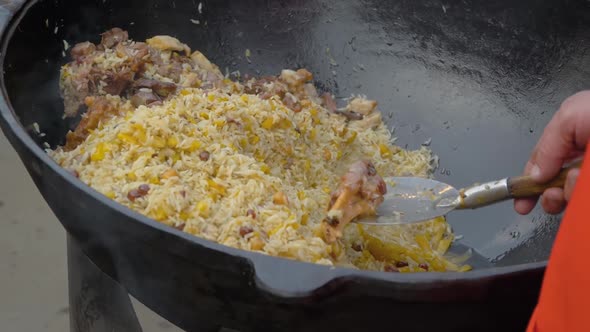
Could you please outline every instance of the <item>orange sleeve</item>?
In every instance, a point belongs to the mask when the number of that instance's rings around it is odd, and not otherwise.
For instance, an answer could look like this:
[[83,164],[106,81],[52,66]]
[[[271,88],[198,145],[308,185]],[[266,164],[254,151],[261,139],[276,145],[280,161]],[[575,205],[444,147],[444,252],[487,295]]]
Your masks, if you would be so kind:
[[544,278],[538,303],[529,324],[527,332],[590,332],[590,262],[588,258],[590,254],[590,205],[590,155],[586,155],[572,198],[563,217],[561,225],[554,243]]

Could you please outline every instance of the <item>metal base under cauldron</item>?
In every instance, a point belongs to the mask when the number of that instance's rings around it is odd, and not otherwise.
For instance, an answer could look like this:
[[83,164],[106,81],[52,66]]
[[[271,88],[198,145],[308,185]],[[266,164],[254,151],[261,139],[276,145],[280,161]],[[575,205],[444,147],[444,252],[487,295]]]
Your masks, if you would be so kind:
[[68,282],[70,313],[70,332],[99,332],[116,331],[141,332],[142,328],[136,315],[127,291],[118,283],[102,272],[83,252],[75,239],[68,234],[67,244]]
[[[145,332],[148,322],[140,321],[133,304],[132,299],[127,290],[119,283],[100,270],[82,250],[78,243],[72,236],[68,234],[67,241],[68,286],[70,313],[70,332],[110,332],[114,331],[135,332]],[[198,331],[209,332],[235,332],[237,331],[213,326],[209,326],[205,323]],[[172,326],[169,322],[164,326],[155,328],[150,326],[149,330],[160,329],[170,331]],[[174,327],[174,331],[180,331],[179,327]]]

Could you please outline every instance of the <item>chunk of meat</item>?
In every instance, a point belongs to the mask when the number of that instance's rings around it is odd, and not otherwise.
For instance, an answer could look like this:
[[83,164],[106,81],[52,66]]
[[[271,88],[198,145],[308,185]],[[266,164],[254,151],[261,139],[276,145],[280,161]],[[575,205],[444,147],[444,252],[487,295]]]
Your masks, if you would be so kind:
[[357,120],[361,120],[365,117],[361,114],[356,112],[343,110],[337,110],[333,112],[336,114],[338,114],[343,116],[349,121],[354,120],[359,121]]
[[139,91],[132,96],[130,100],[134,107],[138,107],[143,105],[147,106],[151,106],[151,105],[160,103],[161,99],[155,93],[148,89],[147,90],[141,89]]
[[348,104],[346,108],[347,111],[358,113],[364,115],[368,115],[373,112],[376,108],[377,106],[377,102],[373,100],[369,100],[365,98],[359,97],[352,99]]
[[281,71],[279,78],[286,83],[292,88],[298,88],[303,86],[304,84],[313,79],[313,74],[305,69],[300,69],[296,71],[285,69]]
[[93,54],[96,50],[96,45],[87,41],[87,42],[78,43],[71,49],[70,53],[73,59],[78,62],[82,62],[85,58]]
[[87,112],[83,115],[81,120],[77,127],[66,135],[66,143],[63,150],[69,151],[74,149],[86,139],[90,132],[92,130],[97,128],[100,122],[118,114],[119,112],[119,108],[117,104],[105,97],[85,97],[85,103],[88,108]]
[[220,88],[222,86],[223,82],[222,83],[223,78],[219,76],[212,72],[206,72],[203,77],[202,82],[201,88],[206,89]]
[[[97,46],[89,42],[79,43],[70,51],[74,60],[65,66],[60,81],[60,91],[64,100],[65,112],[66,116],[73,116],[77,114],[87,96],[108,94],[115,95],[122,95],[126,93],[132,82],[143,70],[145,64],[148,60],[149,49],[146,43],[130,43],[126,32],[118,28],[114,28],[102,34],[102,44]],[[116,53],[123,61],[114,65],[107,69],[94,60],[103,53],[106,46],[113,47]]]
[[282,100],[283,104],[290,109],[296,113],[300,112],[302,109],[301,103],[299,101],[294,95],[290,93],[286,93]]
[[192,72],[190,73],[189,73],[184,76],[184,80],[181,82],[179,82],[181,86],[188,87],[200,87],[201,85],[201,81],[196,73]]
[[330,93],[324,93],[321,98],[322,98],[322,106],[324,106],[328,111],[332,112],[336,112],[337,110],[337,106],[336,102],[333,97]]
[[319,104],[321,101],[313,84],[308,83],[313,77],[311,73],[303,68],[296,71],[288,69],[284,69],[279,76],[266,76],[259,78],[254,78],[246,77],[244,84],[244,92],[250,94],[255,94],[264,99],[268,99],[276,95],[283,103],[286,106],[295,112],[300,112],[304,105],[309,105],[310,100]]
[[218,66],[210,62],[202,53],[198,51],[194,51],[190,56],[190,57],[194,64],[198,66],[198,67],[219,77],[222,78],[223,76]]
[[149,54],[149,47],[146,43],[140,42],[135,42],[131,43],[120,43],[115,47],[115,51],[118,56],[121,57],[138,58],[142,58]]
[[[103,73],[97,71],[97,76],[107,76],[103,80],[106,84],[102,89],[107,93],[113,95],[121,95],[131,84],[134,78],[135,74],[130,68],[122,68],[121,70],[116,72],[112,71],[108,71]],[[98,77],[93,80],[96,81],[100,81]]]
[[160,96],[165,97],[175,92],[177,87],[175,83],[166,82],[150,79],[142,78],[134,82],[133,86],[136,88],[146,88],[150,89],[154,92]]
[[252,79],[247,82],[244,87],[244,91],[249,94],[254,94],[258,95],[263,99],[268,99],[273,96],[277,96],[281,99],[283,99],[288,91],[288,87],[276,77],[272,76],[266,76],[256,79]]
[[[279,76],[279,81],[285,85],[289,93],[295,96],[298,101],[304,103],[310,100],[318,104],[322,102],[313,84],[309,83],[313,78],[312,73],[305,69],[300,69],[296,70],[284,69]],[[300,106],[293,107],[286,105],[287,106],[296,112],[301,110]]]
[[102,38],[101,43],[105,48],[111,48],[120,43],[124,42],[128,40],[128,32],[116,27],[112,29],[107,31],[102,34],[101,33]]
[[374,112],[366,116],[364,116],[362,120],[354,122],[357,127],[362,130],[365,130],[374,129],[379,126],[382,122],[382,117],[380,112]]
[[365,160],[361,160],[351,165],[347,173],[342,177],[341,182],[337,190],[332,193],[331,200],[327,215],[321,224],[323,237],[327,243],[332,243],[342,236],[344,228],[357,217],[362,217],[375,215],[377,207],[384,201],[383,197],[386,193],[386,185],[384,181],[378,174],[372,162]]
[[179,81],[183,72],[183,66],[184,62],[182,58],[176,56],[171,58],[168,63],[160,63],[156,62],[156,70],[159,75],[169,78],[177,83]]
[[126,65],[128,65],[132,71],[136,72],[142,70],[144,65],[147,61],[147,57],[146,57],[149,53],[149,48],[147,44],[138,42],[139,43],[123,44],[118,44],[116,47],[117,56],[122,57],[127,57]]
[[152,47],[162,51],[173,51],[180,52],[184,51],[188,57],[191,53],[191,51],[188,45],[182,43],[177,39],[173,37],[166,35],[159,35],[146,40],[147,44]]
[[329,111],[335,114],[343,115],[348,121],[354,120],[358,121],[363,119],[363,114],[352,110],[346,109],[342,110],[337,108],[337,104],[332,95],[328,93],[324,93],[322,96],[322,105]]
[[303,85],[303,89],[302,90],[306,98],[317,104],[321,105],[322,101],[318,94],[317,90],[314,85],[310,83],[307,83]]

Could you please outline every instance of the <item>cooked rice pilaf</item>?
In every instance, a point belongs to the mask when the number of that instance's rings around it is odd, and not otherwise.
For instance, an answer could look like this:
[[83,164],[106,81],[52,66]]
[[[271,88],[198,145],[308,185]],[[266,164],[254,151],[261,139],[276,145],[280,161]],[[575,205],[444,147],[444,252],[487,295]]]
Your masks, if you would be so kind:
[[[80,43],[72,51],[73,61],[62,68],[60,85],[68,116],[74,116],[83,103],[87,109],[78,128],[69,134],[67,144],[47,153],[61,166],[75,173],[81,181],[113,200],[171,227],[229,246],[307,262],[393,272],[465,271],[471,268],[445,254],[455,237],[443,217],[422,224],[387,227],[348,225],[342,238],[332,244],[324,240],[320,230],[331,196],[349,166],[359,160],[371,160],[380,176],[409,175],[428,177],[432,171],[432,154],[424,147],[414,151],[407,151],[396,146],[374,103],[360,96],[350,98],[347,108],[336,109],[330,95],[320,97],[311,83],[311,74],[304,70],[284,70],[278,77],[233,81],[227,78],[199,52],[191,52],[187,46],[168,36],[157,36],[142,44],[128,40],[126,33],[116,28],[104,34],[101,44]],[[115,77],[124,77],[127,81],[118,89]]]

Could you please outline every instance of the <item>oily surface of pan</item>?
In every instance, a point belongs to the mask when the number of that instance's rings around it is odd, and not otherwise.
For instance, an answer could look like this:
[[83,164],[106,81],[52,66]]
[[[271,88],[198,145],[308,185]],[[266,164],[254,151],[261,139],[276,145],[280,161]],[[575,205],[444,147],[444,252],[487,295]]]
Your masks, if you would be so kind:
[[[57,87],[59,68],[64,62],[63,39],[70,44],[90,39],[115,25],[126,29],[139,40],[157,34],[171,34],[199,49],[218,65],[246,73],[272,74],[289,67],[304,67],[315,73],[321,89],[332,91],[338,98],[364,92],[377,101],[400,143],[415,147],[432,139],[430,146],[442,159],[436,178],[462,187],[478,179],[519,173],[544,125],[565,97],[583,88],[589,77],[585,41],[590,30],[586,1],[510,2],[469,1],[444,3],[432,1],[202,1],[75,1],[30,1],[3,34],[3,67],[2,128],[22,159],[40,191],[70,234],[80,243],[85,253],[104,271],[125,285],[134,296],[181,328],[212,330],[221,326],[244,330],[301,330],[378,328],[391,323],[391,310],[405,318],[392,324],[408,332],[435,328],[445,330],[522,330],[535,302],[542,272],[559,221],[539,214],[517,218],[509,204],[449,218],[457,234],[465,235],[462,242],[493,261],[495,266],[463,274],[400,275],[325,268],[233,250],[171,230],[116,205],[90,190],[49,160],[40,148],[45,140],[53,146],[62,142],[69,125],[61,120],[63,109]],[[33,137],[23,130],[36,121],[48,136]],[[1,13],[9,19],[19,5],[3,6]],[[273,309],[273,314],[262,314],[261,307]],[[247,48],[252,53],[248,60],[244,55]]]

